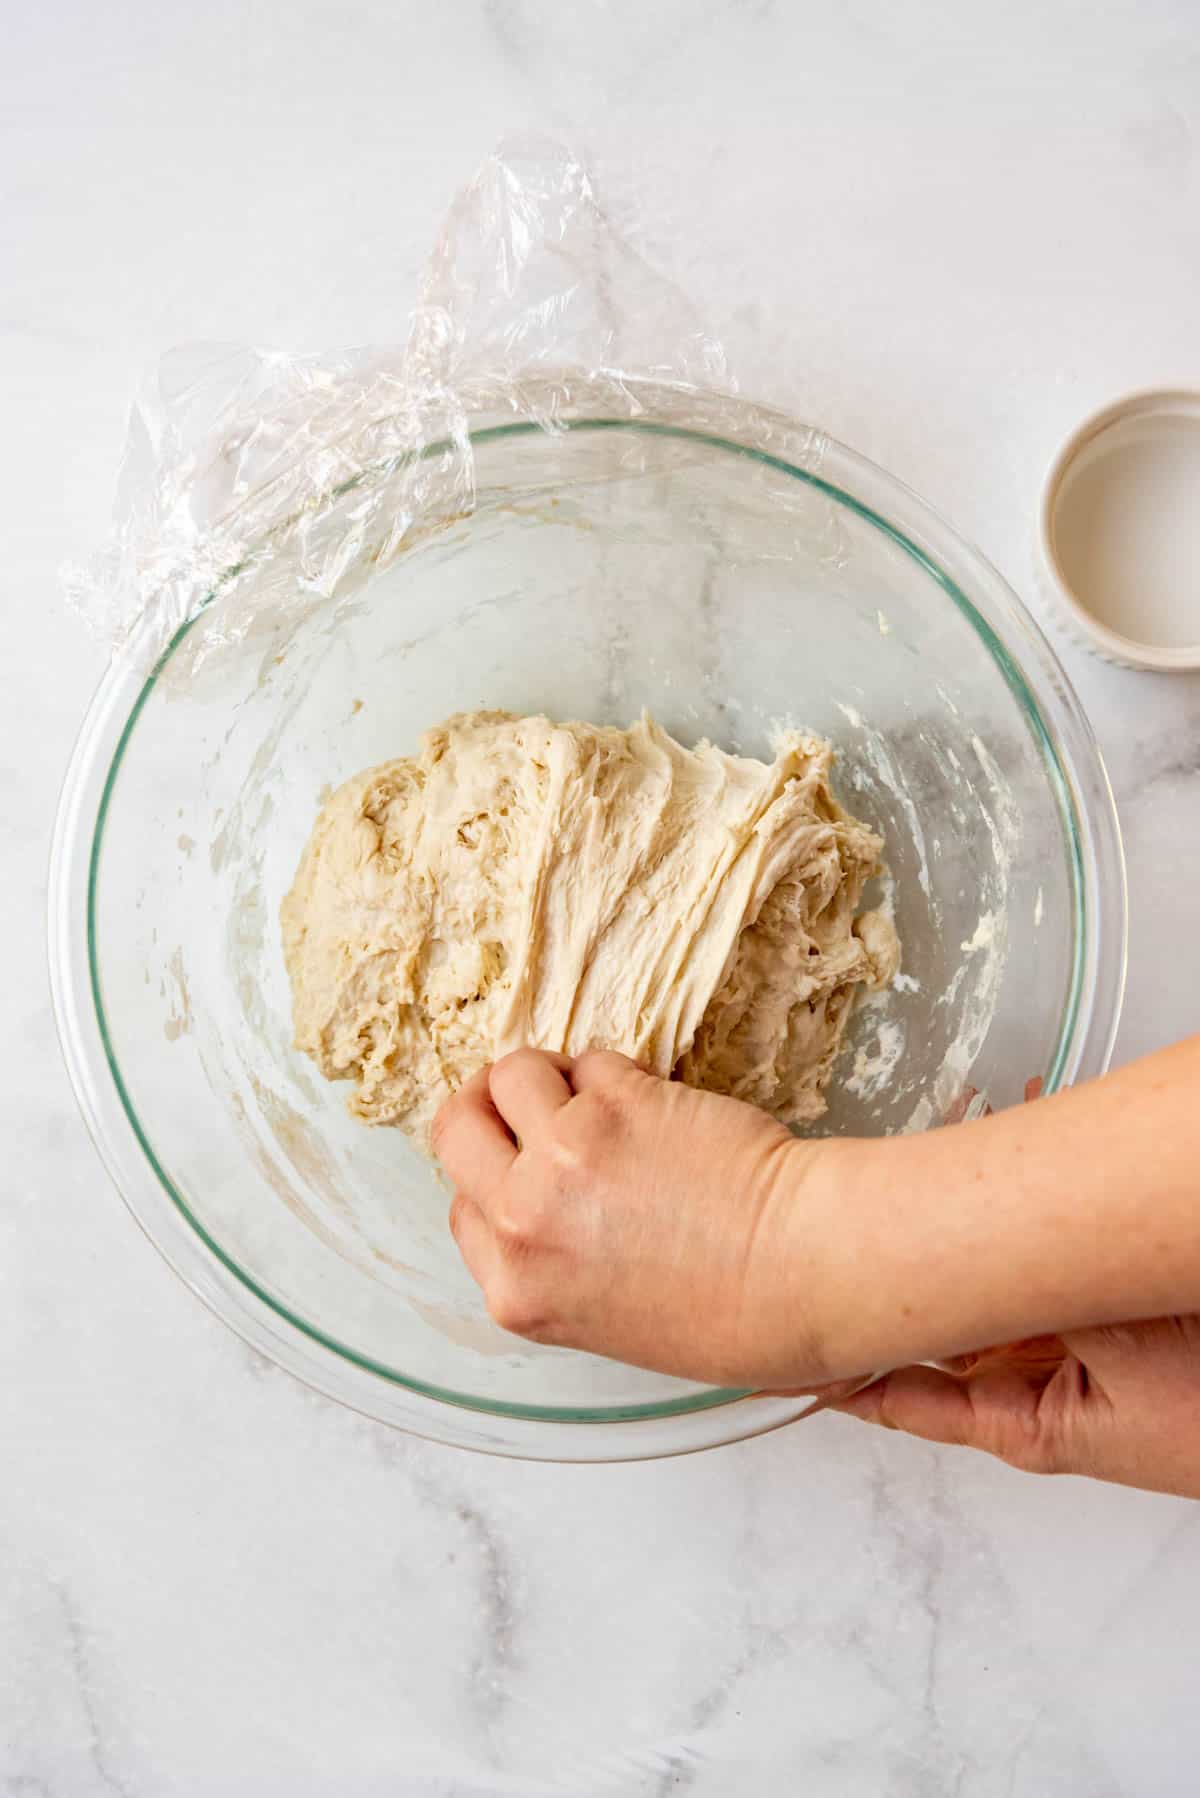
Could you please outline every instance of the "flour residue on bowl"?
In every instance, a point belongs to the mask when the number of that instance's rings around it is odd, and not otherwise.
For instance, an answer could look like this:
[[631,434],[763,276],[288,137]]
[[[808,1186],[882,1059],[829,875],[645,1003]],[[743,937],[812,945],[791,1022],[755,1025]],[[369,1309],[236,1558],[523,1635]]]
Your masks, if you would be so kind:
[[876,1097],[893,1077],[907,1044],[907,1029],[902,1020],[885,1017],[870,1023],[870,1036],[855,1050],[852,1070],[845,1080],[846,1089],[858,1098],[869,1099]]
[[[851,1033],[851,1066],[842,1076],[844,1091],[866,1108],[853,1114],[852,1129],[869,1124],[890,1133],[920,1131],[944,1119],[968,1082],[994,1017],[1007,958],[1010,877],[1022,829],[1009,780],[978,734],[963,735],[960,706],[940,684],[932,707],[917,708],[884,731],[865,719],[862,707],[845,698],[835,703],[848,727],[840,775],[889,844],[889,871],[883,903],[894,910],[907,964],[887,991],[860,1005]],[[933,864],[981,835],[990,852],[965,859],[957,913],[966,910],[971,923],[951,940],[961,943],[958,963],[938,981],[931,1010],[941,1033],[922,1026],[922,1055],[910,1057],[907,1005],[920,997],[924,980],[912,971],[922,965],[929,944],[946,940],[945,882],[933,880]],[[938,1037],[937,1066],[928,1068],[929,1044]]]

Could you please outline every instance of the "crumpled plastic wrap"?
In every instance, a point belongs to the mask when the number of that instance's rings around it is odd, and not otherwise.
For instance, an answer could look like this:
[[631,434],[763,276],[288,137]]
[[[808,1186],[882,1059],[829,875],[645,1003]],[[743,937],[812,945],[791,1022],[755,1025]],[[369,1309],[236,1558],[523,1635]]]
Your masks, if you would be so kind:
[[561,144],[520,142],[500,146],[455,200],[430,258],[404,344],[304,356],[229,345],[196,345],[169,353],[147,382],[132,412],[110,541],[90,565],[63,571],[69,597],[119,653],[153,665],[205,607],[213,610],[189,663],[245,636],[259,617],[348,593],[418,540],[471,510],[475,492],[471,428],[514,418],[556,432],[577,416],[644,417],[651,391],[655,418],[762,440],[764,414],[739,402],[722,350],[684,295],[642,259],[607,218],[586,166]]

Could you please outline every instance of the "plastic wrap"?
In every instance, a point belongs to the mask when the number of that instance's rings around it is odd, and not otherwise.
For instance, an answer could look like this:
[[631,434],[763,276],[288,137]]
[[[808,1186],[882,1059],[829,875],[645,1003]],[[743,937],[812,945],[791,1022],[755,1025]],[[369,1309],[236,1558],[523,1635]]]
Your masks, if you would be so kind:
[[[64,571],[68,594],[118,651],[153,663],[200,611],[219,599],[219,613],[191,649],[189,663],[249,634],[259,616],[349,592],[419,538],[470,511],[476,497],[471,428],[506,418],[532,421],[551,433],[581,414],[626,419],[644,415],[651,383],[654,415],[686,426],[703,395],[703,425],[737,438],[746,422],[721,349],[683,293],[646,264],[608,219],[586,167],[563,146],[539,142],[502,145],[454,202],[430,258],[404,344],[302,356],[229,345],[193,345],[168,354],[147,382],[133,409],[110,541],[91,566]],[[762,448],[763,412],[754,408],[754,433]]]

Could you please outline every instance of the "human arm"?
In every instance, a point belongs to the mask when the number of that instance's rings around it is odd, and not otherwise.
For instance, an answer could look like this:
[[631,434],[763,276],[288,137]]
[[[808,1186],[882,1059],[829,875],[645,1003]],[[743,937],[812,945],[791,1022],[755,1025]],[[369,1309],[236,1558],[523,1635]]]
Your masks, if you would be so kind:
[[[958,1355],[982,1345],[1200,1309],[1200,1038],[1088,1086],[963,1128],[876,1142],[798,1141],[750,1107],[646,1076],[619,1056],[589,1056],[572,1063],[526,1051],[478,1077],[441,1113],[435,1141],[458,1192],[451,1220],[463,1252],[500,1323],[524,1333],[724,1384],[806,1388],[872,1369]],[[945,1386],[936,1417],[929,1410],[934,1369],[891,1376],[890,1399],[943,1435],[955,1427]],[[846,1406],[871,1416],[877,1389]]]
[[[839,1318],[857,1317],[848,1347],[865,1367],[952,1356],[993,1343],[1200,1309],[1200,1037],[1194,1037],[1093,1082],[957,1129],[846,1145],[840,1168],[830,1167],[846,1216],[847,1232],[829,1256],[820,1298],[831,1369],[844,1372]],[[860,1270],[870,1273],[874,1292],[864,1293]]]

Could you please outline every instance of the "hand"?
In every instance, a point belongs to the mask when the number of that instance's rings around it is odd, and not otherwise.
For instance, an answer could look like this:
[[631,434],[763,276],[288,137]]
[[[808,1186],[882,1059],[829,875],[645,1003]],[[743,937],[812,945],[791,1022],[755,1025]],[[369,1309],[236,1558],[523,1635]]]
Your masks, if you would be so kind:
[[832,1408],[933,1441],[973,1446],[1030,1472],[1076,1474],[1189,1497],[1200,1497],[1200,1316],[1181,1316],[1033,1339],[958,1358],[941,1369],[914,1365],[890,1374],[850,1398],[834,1402]]
[[[1028,1472],[1080,1474],[1142,1488],[1200,1498],[1200,1317],[1185,1316],[1033,1338],[950,1360],[942,1370],[925,1366],[903,1367],[843,1401],[832,1390],[828,1407],[934,1441],[976,1447]],[[975,1090],[967,1087],[951,1123],[966,1113]],[[1041,1096],[1041,1078],[1026,1082],[1026,1103]]]
[[494,1319],[504,1328],[540,1342],[566,1345],[721,1386],[798,1384],[823,1374],[806,1345],[803,1315],[780,1276],[790,1265],[780,1236],[802,1203],[814,1152],[763,1112],[742,1103],[651,1076],[621,1055],[600,1052],[575,1059],[522,1049],[479,1074],[442,1107],[434,1124],[432,1143],[455,1187],[450,1227]]

